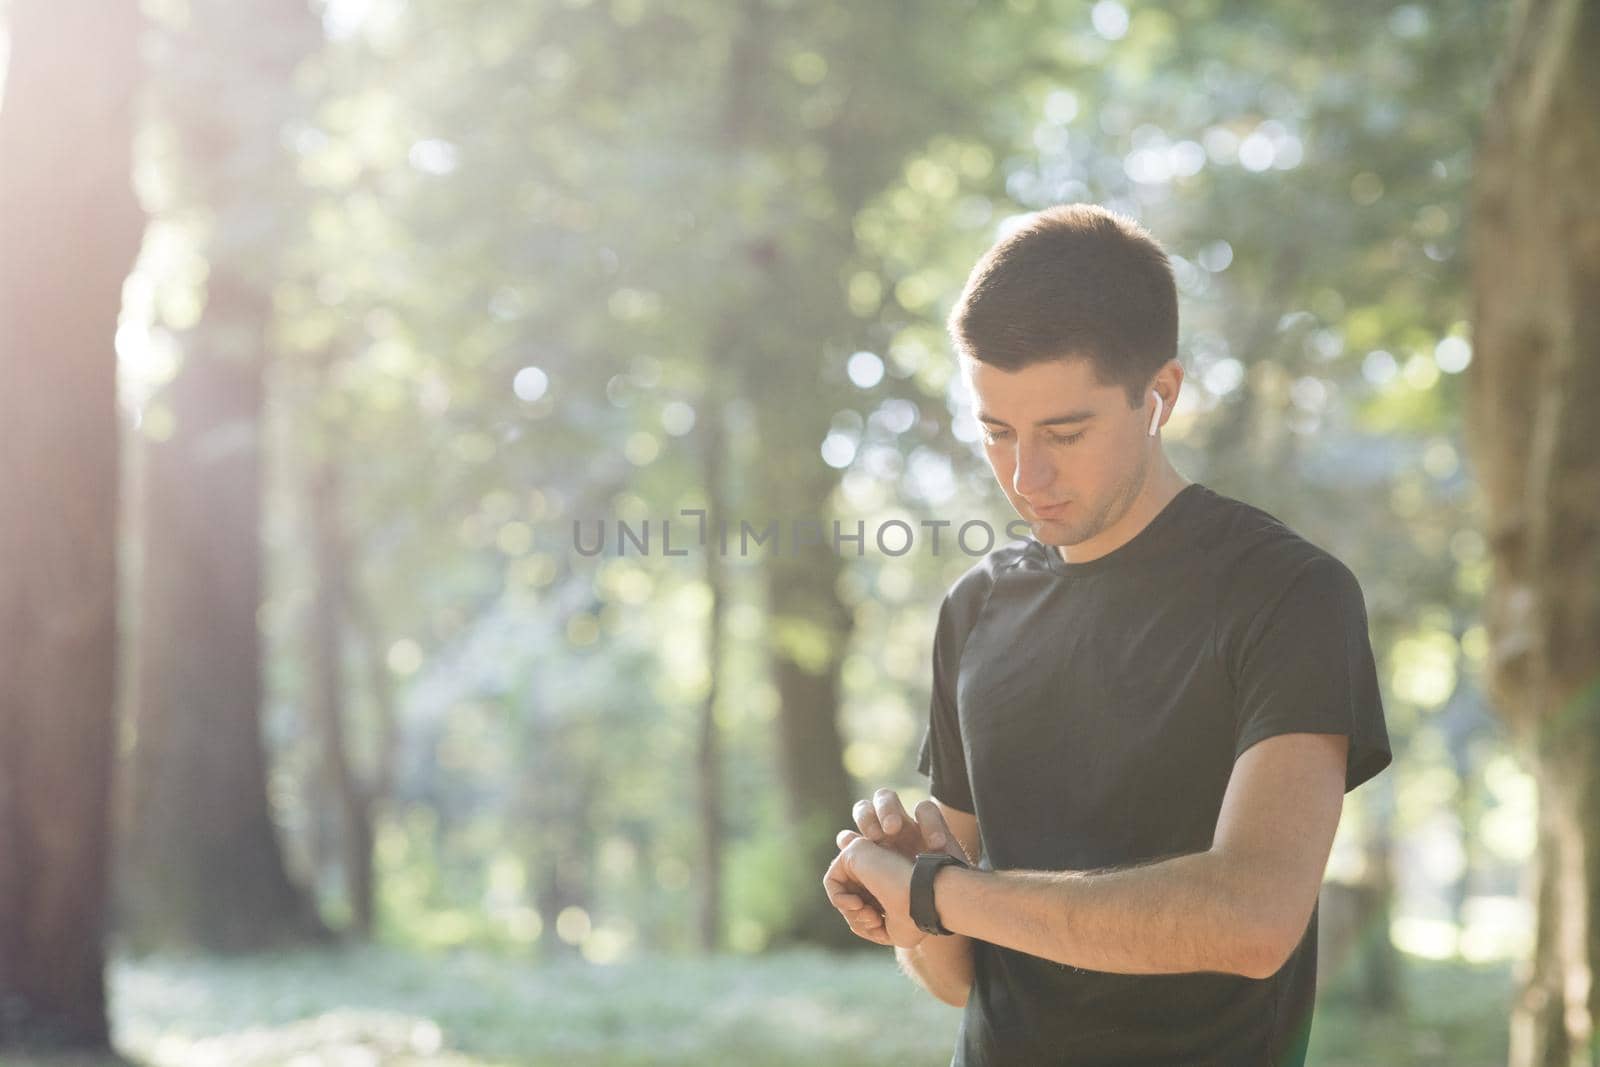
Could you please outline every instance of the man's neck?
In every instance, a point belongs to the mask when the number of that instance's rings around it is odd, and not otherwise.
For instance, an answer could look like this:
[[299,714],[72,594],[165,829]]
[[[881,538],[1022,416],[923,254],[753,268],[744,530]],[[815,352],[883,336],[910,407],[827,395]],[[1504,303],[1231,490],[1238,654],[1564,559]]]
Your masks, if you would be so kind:
[[1192,483],[1181,475],[1163,455],[1157,469],[1156,476],[1148,479],[1135,501],[1115,524],[1089,540],[1073,546],[1055,545],[1055,552],[1068,564],[1088,562],[1106,555],[1130,541],[1154,519],[1180,491]]

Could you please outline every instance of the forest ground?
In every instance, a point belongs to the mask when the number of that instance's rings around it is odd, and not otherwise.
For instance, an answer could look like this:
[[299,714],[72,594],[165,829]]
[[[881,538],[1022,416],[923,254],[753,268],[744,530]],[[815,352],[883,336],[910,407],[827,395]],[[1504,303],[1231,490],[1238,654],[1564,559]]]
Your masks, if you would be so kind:
[[[711,959],[650,957],[602,967],[576,960],[548,963],[478,951],[430,954],[374,946],[230,960],[166,957],[115,960],[109,973],[116,1044],[135,1067],[580,1067],[730,1063],[787,1067],[857,1067],[947,1063],[962,1014],[913,987],[886,951],[843,954],[801,950]],[[1489,1067],[1506,1063],[1510,965],[1476,966],[1402,956],[1407,1011],[1387,1016],[1358,1007],[1336,986],[1319,991],[1308,1067],[1354,1067],[1381,1063],[1393,1067]],[[2,1067],[109,1067],[115,1060],[0,1056]]]

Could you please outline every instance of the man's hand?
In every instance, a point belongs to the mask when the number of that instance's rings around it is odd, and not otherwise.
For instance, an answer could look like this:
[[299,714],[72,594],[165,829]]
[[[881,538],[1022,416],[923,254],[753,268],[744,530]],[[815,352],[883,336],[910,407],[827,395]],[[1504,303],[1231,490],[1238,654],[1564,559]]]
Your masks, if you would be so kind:
[[[971,863],[955,834],[949,830],[935,801],[926,799],[916,807],[916,820],[908,818],[895,791],[883,788],[876,791],[872,800],[859,800],[851,811],[861,832],[841,830],[835,839],[841,851],[823,881],[830,900],[857,935],[878,944],[912,947],[926,935],[909,919],[909,864],[920,851],[947,851]],[[893,902],[902,889],[905,897],[897,909],[886,905],[873,886],[878,884]],[[881,857],[873,853],[845,855],[854,841],[884,853]],[[899,869],[885,863],[895,854],[907,862],[902,884]]]
[[[910,948],[919,943],[926,935],[909,917],[909,896],[912,862],[889,848],[855,835],[829,866],[823,882],[830,898],[846,916],[853,930],[875,943]],[[850,913],[837,898],[868,895],[875,902]]]
[[[924,851],[948,851],[971,863],[954,834],[950,832],[936,803],[927,798],[916,806],[916,819],[908,818],[896,792],[887,788],[880,788],[874,794],[872,800],[858,800],[851,810],[861,835],[873,842],[891,848],[909,860],[914,860],[916,853]],[[843,848],[851,838],[843,837],[851,831],[842,831],[837,843]]]

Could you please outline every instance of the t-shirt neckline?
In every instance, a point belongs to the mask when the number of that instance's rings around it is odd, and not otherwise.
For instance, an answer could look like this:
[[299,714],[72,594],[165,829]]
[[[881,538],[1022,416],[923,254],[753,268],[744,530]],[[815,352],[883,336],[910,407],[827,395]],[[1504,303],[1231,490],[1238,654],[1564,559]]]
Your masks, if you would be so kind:
[[1049,569],[1058,575],[1076,577],[1118,567],[1160,554],[1173,541],[1168,531],[1178,520],[1190,501],[1208,490],[1197,480],[1186,485],[1139,531],[1128,541],[1102,556],[1092,560],[1074,563],[1064,561],[1054,546],[1043,543],[1030,533],[1029,539],[1035,551],[1041,554]]

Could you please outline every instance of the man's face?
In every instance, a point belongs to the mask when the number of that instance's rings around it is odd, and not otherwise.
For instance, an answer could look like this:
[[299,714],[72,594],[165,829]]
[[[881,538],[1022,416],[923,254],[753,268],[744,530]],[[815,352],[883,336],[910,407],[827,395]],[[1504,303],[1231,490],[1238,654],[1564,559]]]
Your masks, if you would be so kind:
[[1143,488],[1155,444],[1146,434],[1155,407],[1147,392],[1143,406],[1129,409],[1123,387],[1098,384],[1090,361],[1080,358],[1053,360],[1010,373],[963,356],[960,363],[972,396],[989,463],[1014,509],[1029,523],[1037,540],[1049,545],[1074,546],[1091,539],[1122,517]]

